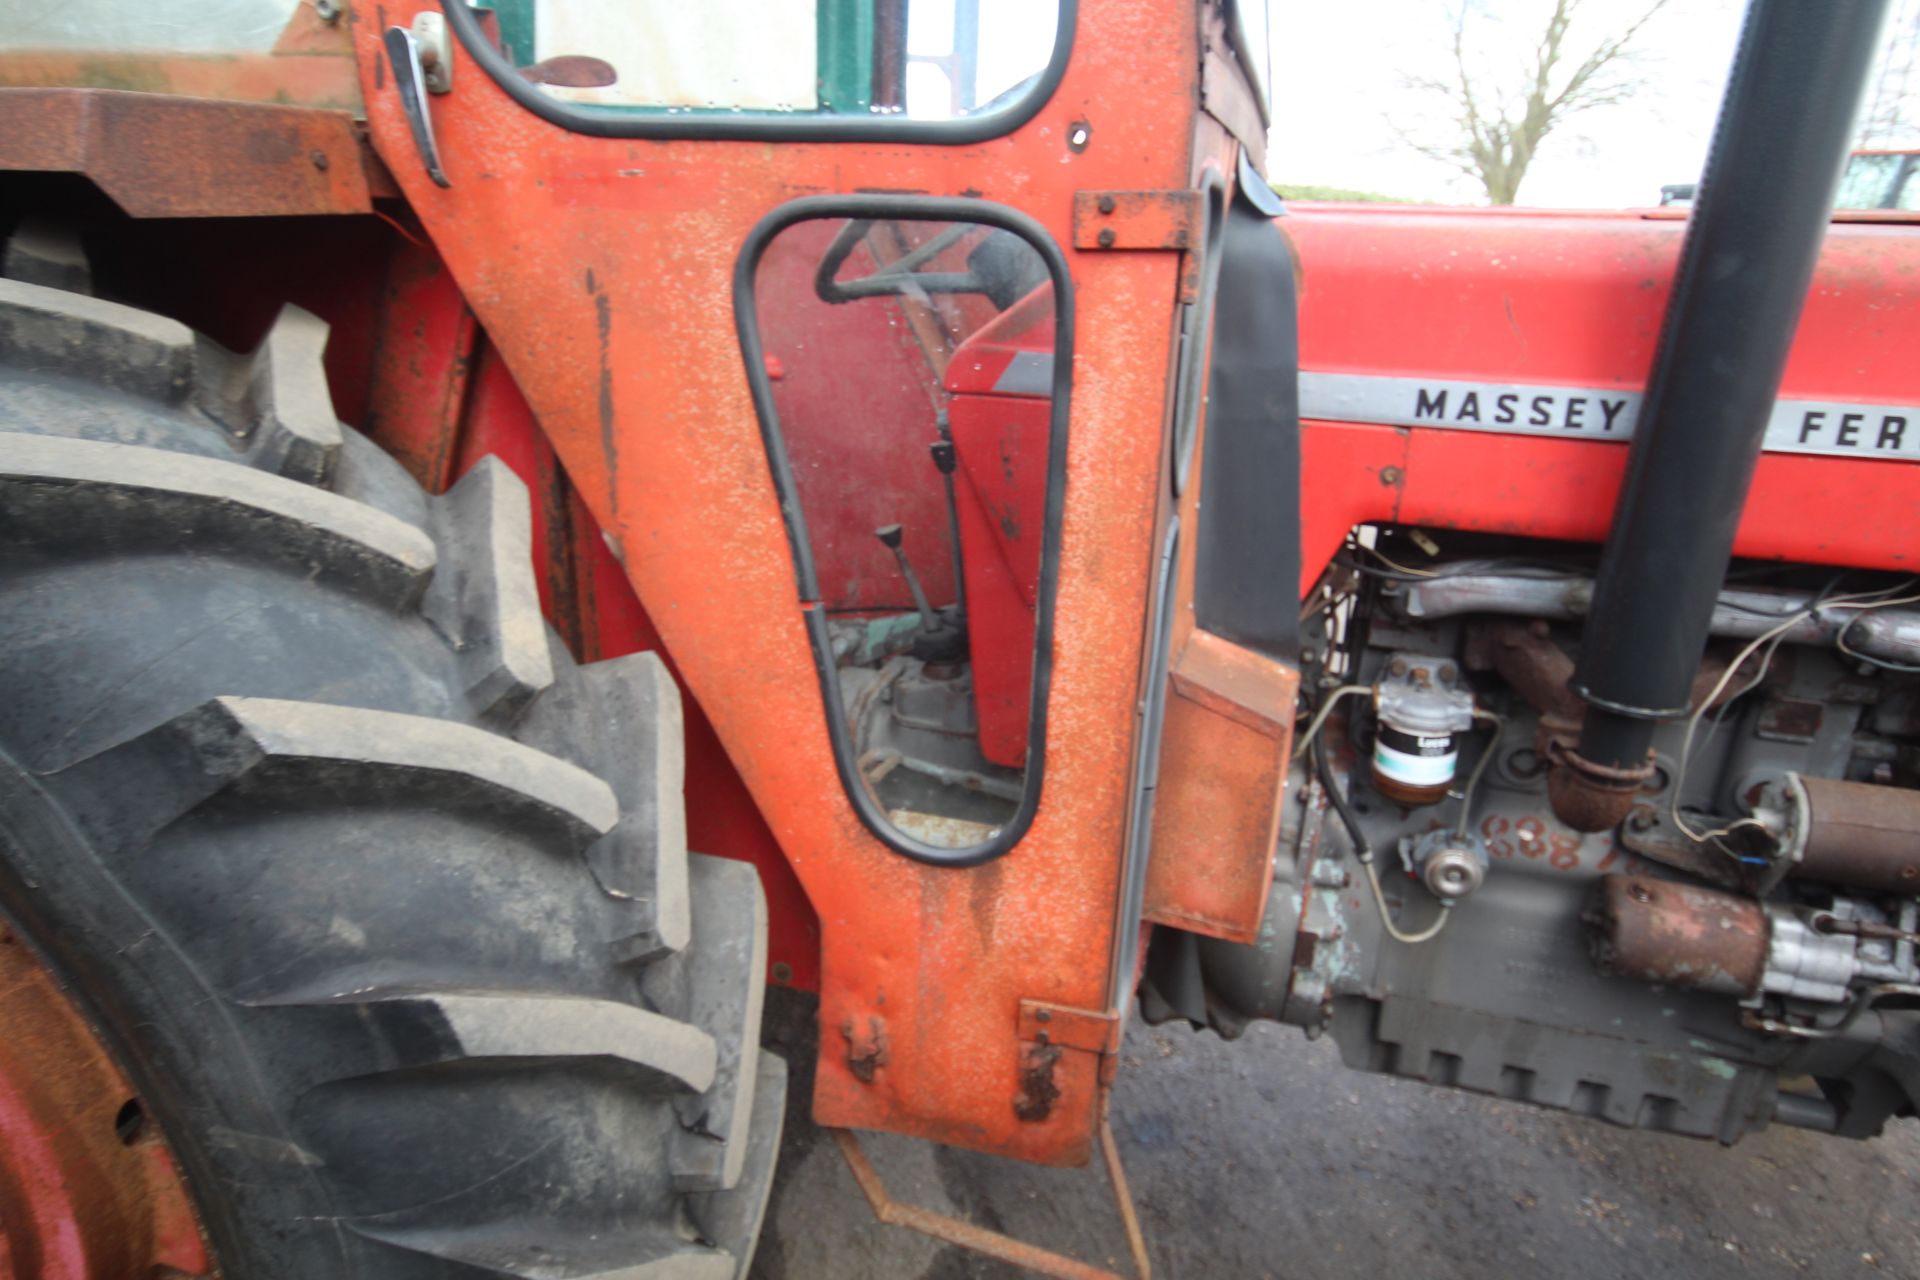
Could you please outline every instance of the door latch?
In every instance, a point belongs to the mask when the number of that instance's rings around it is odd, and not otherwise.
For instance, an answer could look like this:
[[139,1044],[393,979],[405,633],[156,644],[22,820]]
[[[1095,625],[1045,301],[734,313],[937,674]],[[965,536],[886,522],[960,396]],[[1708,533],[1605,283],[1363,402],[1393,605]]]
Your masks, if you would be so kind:
[[[408,118],[413,138],[429,177],[442,188],[452,186],[442,167],[426,97],[436,85],[423,62],[423,52],[432,58],[439,73],[440,93],[450,89],[450,65],[445,44],[445,28],[441,25],[437,42],[431,31],[426,32],[429,45],[423,50],[422,32],[397,25],[387,29],[384,42],[402,107]],[[444,22],[443,16],[422,14],[421,18],[432,17]]]

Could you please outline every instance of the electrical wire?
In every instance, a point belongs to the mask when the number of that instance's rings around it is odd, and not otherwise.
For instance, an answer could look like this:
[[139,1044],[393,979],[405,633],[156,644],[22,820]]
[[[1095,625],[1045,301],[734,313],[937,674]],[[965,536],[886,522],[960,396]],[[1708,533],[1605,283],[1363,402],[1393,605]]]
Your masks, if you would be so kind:
[[1439,576],[1436,571],[1411,568],[1399,564],[1370,544],[1358,543],[1359,548],[1373,556],[1389,569],[1408,577],[1422,579]]
[[1710,831],[1696,831],[1683,817],[1680,802],[1696,732],[1707,709],[1718,701],[1730,682],[1755,652],[1770,642],[1774,642],[1759,673],[1742,688],[1737,698],[1756,686],[1764,676],[1780,637],[1800,622],[1824,610],[1868,610],[1920,601],[1920,594],[1891,598],[1886,597],[1920,583],[1920,579],[1910,578],[1892,587],[1819,601],[1804,606],[1744,645],[1706,696],[1688,717],[1670,798],[1670,817],[1679,831],[1697,844],[1715,843],[1740,829],[1765,828],[1758,818],[1746,817]]
[[1739,700],[1762,684],[1767,677],[1773,660],[1785,638],[1783,634],[1768,641],[1755,667],[1753,676],[1736,691],[1721,698],[1712,722],[1708,729],[1706,741],[1712,742],[1723,726],[1729,711]]
[[[1449,560],[1438,560],[1425,568],[1417,568],[1392,559],[1376,545],[1361,540],[1362,529],[1354,529],[1344,540],[1342,550],[1348,558],[1336,557],[1335,562],[1372,577],[1407,580],[1493,573],[1535,579],[1555,579],[1573,575],[1592,575],[1592,564],[1567,556],[1481,555]],[[1362,554],[1378,561],[1384,568],[1369,564],[1358,558]],[[1382,526],[1368,526],[1378,533]]]
[[[1707,733],[1707,741],[1711,742],[1718,734],[1731,707],[1764,681],[1779,647],[1787,639],[1784,633],[1768,641],[1753,676],[1737,691],[1719,699],[1719,705]],[[1827,601],[1839,584],[1854,571],[1844,570],[1831,576],[1811,597],[1786,610],[1761,610],[1752,606],[1735,605],[1743,611],[1774,618],[1794,617],[1795,624],[1810,612],[1816,613]],[[1737,662],[1734,667],[1736,672],[1741,664]]]
[[1558,581],[1592,574],[1591,570],[1569,563],[1522,559],[1476,559],[1449,561],[1430,569],[1415,569],[1389,560],[1374,548],[1349,541],[1345,549],[1363,551],[1391,567],[1385,568],[1342,556],[1336,557],[1333,562],[1366,576],[1393,581],[1418,581],[1487,574],[1533,581]]
[[1341,584],[1324,578],[1303,602],[1300,615],[1300,623],[1305,624],[1321,612],[1335,608],[1343,601],[1352,598],[1351,584]]

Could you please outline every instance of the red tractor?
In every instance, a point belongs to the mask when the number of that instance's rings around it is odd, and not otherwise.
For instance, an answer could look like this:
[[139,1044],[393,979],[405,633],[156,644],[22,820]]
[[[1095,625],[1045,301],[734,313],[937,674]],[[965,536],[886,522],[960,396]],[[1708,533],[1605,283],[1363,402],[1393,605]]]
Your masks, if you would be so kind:
[[1349,1065],[1728,1144],[1771,1123],[1868,1138],[1920,1097],[1920,236],[1900,212],[1829,218],[1884,0],[1753,0],[1700,196],[1689,211],[1576,214],[1280,204],[1264,179],[1268,110],[1240,12],[1222,0],[798,4],[261,0],[249,8],[77,1],[0,30],[0,1195],[8,1276],[733,1277],[747,1272],[779,1143],[788,1064],[760,1047],[766,983],[818,998],[811,1103],[883,1216],[1057,1275],[1091,1267],[888,1199],[853,1133],[882,1130],[1050,1165],[1110,1162],[1138,1268],[1146,1262],[1104,1116],[1123,1026],[1135,1015],[1236,1034],[1260,1018],[1332,1035]]

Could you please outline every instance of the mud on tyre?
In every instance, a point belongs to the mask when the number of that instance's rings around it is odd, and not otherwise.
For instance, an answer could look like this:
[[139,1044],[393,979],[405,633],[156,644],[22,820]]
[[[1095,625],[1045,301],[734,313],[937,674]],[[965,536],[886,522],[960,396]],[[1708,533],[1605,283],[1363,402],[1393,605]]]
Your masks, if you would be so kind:
[[321,366],[325,324],[288,307],[252,355],[231,354],[169,319],[87,296],[83,269],[45,283],[0,279],[0,908],[66,985],[125,1067],[178,1157],[226,1277],[730,1277],[745,1273],[777,1142],[785,1066],[758,1048],[766,930],[765,903],[751,866],[686,852],[678,692],[651,653],[577,666],[542,623],[532,574],[527,493],[510,471],[490,458],[437,498],[333,414]]

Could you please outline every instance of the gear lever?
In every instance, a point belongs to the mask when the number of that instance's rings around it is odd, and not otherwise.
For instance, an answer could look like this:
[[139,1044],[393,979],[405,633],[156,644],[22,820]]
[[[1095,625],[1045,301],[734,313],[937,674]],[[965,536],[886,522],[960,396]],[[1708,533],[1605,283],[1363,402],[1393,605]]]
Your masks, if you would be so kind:
[[940,631],[940,620],[933,609],[918,577],[911,565],[903,547],[903,525],[894,523],[876,528],[875,535],[892,553],[909,588],[922,621],[922,628],[929,636]]

